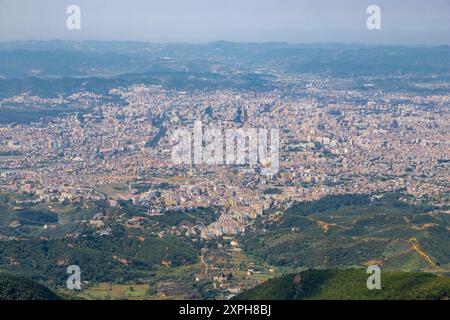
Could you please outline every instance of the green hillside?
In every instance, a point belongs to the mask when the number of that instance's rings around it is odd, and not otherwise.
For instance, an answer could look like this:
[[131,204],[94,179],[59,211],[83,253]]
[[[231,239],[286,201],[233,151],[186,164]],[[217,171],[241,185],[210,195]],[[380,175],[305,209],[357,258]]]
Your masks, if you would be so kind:
[[316,270],[306,271],[299,274],[293,274],[270,280],[237,296],[236,299],[247,300],[428,300],[447,299],[450,295],[450,278],[423,273],[414,273],[382,271],[381,278],[381,290],[367,290],[366,282],[369,275],[362,269],[349,269],[347,270]]
[[11,275],[10,274],[0,273],[0,300],[60,300],[60,297],[44,286],[38,283],[24,278]]
[[260,217],[252,228],[240,239],[245,251],[273,265],[300,267],[310,269],[324,268],[329,269],[340,269],[371,264],[374,260],[380,262],[385,270],[416,271],[450,271],[450,258],[448,251],[450,244],[449,218],[445,208],[436,208],[427,203],[413,204],[412,200],[400,192],[394,192],[378,195],[377,197],[366,195],[339,195],[327,196],[317,201],[296,203],[286,210],[279,210],[269,215]]

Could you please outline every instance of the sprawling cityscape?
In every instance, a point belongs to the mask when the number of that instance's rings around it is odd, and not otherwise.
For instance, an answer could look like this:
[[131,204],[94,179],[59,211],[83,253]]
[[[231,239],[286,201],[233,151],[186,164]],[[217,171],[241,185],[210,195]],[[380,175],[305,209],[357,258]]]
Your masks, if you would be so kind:
[[[227,209],[220,219],[209,226],[201,228],[202,237],[219,236],[244,232],[247,224],[275,204],[317,200],[326,195],[379,192],[403,188],[417,199],[437,197],[448,191],[449,171],[446,162],[450,155],[449,143],[450,121],[448,110],[450,99],[448,95],[429,96],[421,98],[405,94],[394,94],[374,96],[355,91],[330,90],[324,92],[317,83],[308,83],[302,98],[281,96],[276,94],[254,94],[225,91],[189,94],[185,92],[167,91],[160,87],[139,85],[111,90],[110,94],[119,96],[127,102],[127,106],[101,105],[82,115],[75,113],[43,123],[3,125],[0,131],[2,143],[0,153],[7,156],[1,157],[1,192],[28,192],[36,195],[34,202],[99,200],[106,199],[112,206],[123,200],[148,207],[148,216],[160,214],[166,210],[178,210],[217,205]],[[281,143],[281,167],[276,177],[267,178],[258,174],[254,168],[221,165],[177,166],[172,163],[170,152],[172,146],[169,132],[172,127],[182,124],[191,125],[198,119],[217,125],[246,128],[261,127],[282,128]],[[81,92],[65,98],[43,99],[25,94],[1,100],[2,105],[26,103],[58,106],[82,99],[88,107],[103,98],[89,92]],[[173,187],[148,190],[133,187],[151,182],[168,183]],[[128,187],[122,192],[107,193],[104,188],[115,184],[124,184]],[[264,194],[272,188],[280,189],[281,194]],[[158,119],[167,119],[167,123],[159,126]],[[236,121],[239,113],[244,115]]]

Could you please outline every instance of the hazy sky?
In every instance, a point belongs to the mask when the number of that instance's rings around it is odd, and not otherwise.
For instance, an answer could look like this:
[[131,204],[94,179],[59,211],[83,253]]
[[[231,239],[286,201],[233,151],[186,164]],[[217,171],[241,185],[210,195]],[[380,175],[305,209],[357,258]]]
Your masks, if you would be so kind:
[[[220,40],[247,42],[279,41],[296,42],[347,42],[398,44],[425,44],[429,45],[450,44],[450,0],[69,0],[0,0],[0,41],[40,39],[97,40],[138,40],[156,42],[204,42]],[[381,8],[382,30],[369,31],[366,26],[367,15],[366,10],[370,4],[378,4]],[[72,4],[80,5],[81,11],[81,30],[73,31],[66,29],[66,8]]]

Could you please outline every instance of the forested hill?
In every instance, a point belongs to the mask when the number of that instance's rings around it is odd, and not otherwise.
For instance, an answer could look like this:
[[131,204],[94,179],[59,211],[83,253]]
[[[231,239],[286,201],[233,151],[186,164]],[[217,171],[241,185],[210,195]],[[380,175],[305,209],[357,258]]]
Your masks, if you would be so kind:
[[381,290],[369,290],[366,285],[369,275],[362,269],[350,269],[348,270],[318,270],[306,271],[299,274],[293,274],[270,280],[235,297],[240,300],[431,300],[448,299],[450,295],[450,278],[423,273],[414,273],[382,271],[381,276]]
[[58,300],[62,299],[46,287],[36,282],[21,277],[10,275],[11,274],[0,273],[0,300]]

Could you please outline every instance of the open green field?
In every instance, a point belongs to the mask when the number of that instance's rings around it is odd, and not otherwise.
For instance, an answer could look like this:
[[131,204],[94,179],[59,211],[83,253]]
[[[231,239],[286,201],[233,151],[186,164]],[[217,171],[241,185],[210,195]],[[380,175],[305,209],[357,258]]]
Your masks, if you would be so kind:
[[143,284],[125,285],[106,283],[100,283],[93,286],[83,290],[79,293],[74,295],[66,290],[61,290],[61,293],[65,294],[69,296],[74,299],[99,300],[124,300],[128,299],[139,300],[144,299],[148,297],[147,293],[149,288],[149,284]]

